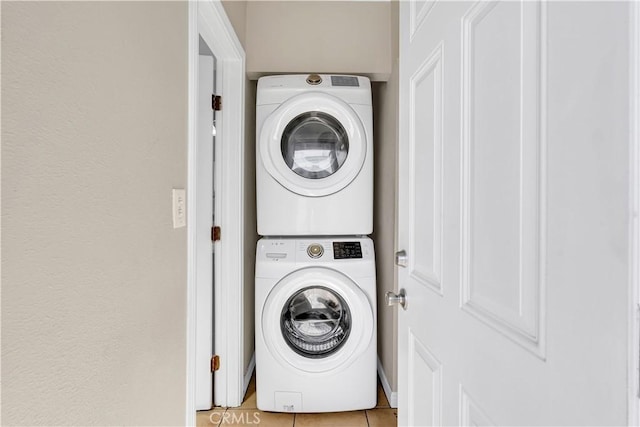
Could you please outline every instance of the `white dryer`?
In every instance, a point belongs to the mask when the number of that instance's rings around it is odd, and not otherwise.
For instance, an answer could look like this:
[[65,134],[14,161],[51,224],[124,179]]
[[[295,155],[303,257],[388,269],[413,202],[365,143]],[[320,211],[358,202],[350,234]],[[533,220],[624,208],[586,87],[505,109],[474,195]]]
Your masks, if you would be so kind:
[[376,285],[373,241],[367,238],[263,238],[257,244],[255,309],[256,331],[256,387],[258,408],[265,411],[284,412],[328,412],[367,409],[376,406]]
[[263,77],[258,80],[256,110],[256,181],[258,234],[265,236],[317,235],[369,235],[373,228],[373,161],[371,84],[367,77],[335,75],[284,75]]

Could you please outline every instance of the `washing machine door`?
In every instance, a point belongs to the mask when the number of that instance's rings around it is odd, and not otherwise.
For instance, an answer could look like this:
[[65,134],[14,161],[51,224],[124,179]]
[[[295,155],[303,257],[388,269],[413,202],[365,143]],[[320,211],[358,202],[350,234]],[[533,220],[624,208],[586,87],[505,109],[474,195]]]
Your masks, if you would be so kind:
[[340,272],[327,268],[312,267],[295,271],[283,279],[275,286],[266,299],[262,314],[262,331],[266,346],[274,358],[284,365],[299,372],[313,374],[339,370],[347,368],[367,349],[373,338],[374,324],[373,309],[365,293],[350,279]]
[[345,102],[331,95],[320,93],[305,93],[291,98],[278,107],[265,121],[258,141],[261,158],[264,166],[271,176],[287,189],[303,196],[316,197],[329,195],[339,191],[351,183],[361,170],[367,153],[366,134],[363,124],[355,111]]

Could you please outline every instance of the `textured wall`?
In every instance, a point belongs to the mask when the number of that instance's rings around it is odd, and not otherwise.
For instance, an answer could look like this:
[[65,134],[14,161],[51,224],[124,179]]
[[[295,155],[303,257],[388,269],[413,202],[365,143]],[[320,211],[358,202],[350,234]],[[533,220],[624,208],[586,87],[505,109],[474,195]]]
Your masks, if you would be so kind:
[[182,425],[185,419],[186,275],[186,228],[171,229],[171,187],[185,188],[187,172],[187,2],[2,2],[2,423],[10,425]]
[[395,264],[397,204],[397,161],[398,139],[398,99],[399,95],[398,44],[398,1],[392,1],[390,17],[391,25],[391,54],[392,72],[388,82],[373,84],[374,117],[375,174],[374,183],[374,239],[376,251],[378,318],[378,356],[385,374],[393,391],[397,391],[397,308],[386,307],[384,296],[386,292],[396,289],[397,275]]
[[241,0],[222,0],[222,4],[229,19],[240,42],[246,51],[246,23],[247,5],[247,1]]
[[257,233],[256,210],[256,192],[255,163],[256,159],[255,136],[255,114],[256,92],[256,82],[247,79],[245,83],[245,95],[246,99],[245,114],[245,187],[244,201],[245,205],[244,252],[244,275],[245,279],[244,298],[244,366],[246,371],[249,365],[255,349],[254,344],[254,339],[255,285],[255,265],[256,245],[258,237]]
[[247,73],[252,78],[267,74],[302,73],[309,72],[359,74],[369,75],[376,80],[387,80],[391,72],[391,53],[390,2],[382,1],[251,1],[247,3],[245,49],[247,56]]

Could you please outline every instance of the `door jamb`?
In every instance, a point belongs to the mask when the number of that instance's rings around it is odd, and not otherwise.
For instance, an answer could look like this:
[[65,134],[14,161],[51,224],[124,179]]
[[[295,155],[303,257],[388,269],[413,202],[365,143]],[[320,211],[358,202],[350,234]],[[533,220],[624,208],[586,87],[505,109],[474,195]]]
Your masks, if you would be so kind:
[[630,282],[629,293],[629,332],[628,393],[629,397],[628,414],[628,425],[638,425],[640,418],[640,218],[640,87],[640,5],[636,2],[630,2],[630,33],[629,48],[630,70],[629,129],[630,140],[629,189],[629,216],[630,237],[629,244],[629,278]]
[[197,111],[197,61],[199,53],[199,35],[203,38],[216,58],[216,92],[224,97],[224,108],[216,115],[218,151],[220,158],[215,161],[220,171],[220,194],[216,194],[216,198],[220,198],[220,208],[216,213],[216,224],[221,227],[223,235],[214,251],[220,260],[214,288],[214,350],[221,360],[220,369],[214,373],[214,404],[222,406],[239,406],[243,396],[243,340],[244,322],[243,318],[244,284],[243,252],[244,240],[244,198],[239,196],[244,193],[244,115],[245,53],[226,14],[220,0],[208,0],[188,2],[188,183],[187,206],[187,313],[186,390],[185,425],[195,425],[195,343],[196,333],[195,228],[195,151],[197,135],[196,123]]

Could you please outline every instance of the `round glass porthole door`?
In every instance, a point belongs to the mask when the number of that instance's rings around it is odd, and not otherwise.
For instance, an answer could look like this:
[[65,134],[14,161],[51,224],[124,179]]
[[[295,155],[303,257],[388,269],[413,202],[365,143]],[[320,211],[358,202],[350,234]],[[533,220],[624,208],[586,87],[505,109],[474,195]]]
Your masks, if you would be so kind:
[[287,345],[299,355],[309,358],[324,358],[338,351],[345,344],[351,330],[351,312],[342,297],[332,290],[322,286],[309,286],[294,293],[286,302],[281,313],[281,331]]
[[287,166],[299,176],[309,179],[321,179],[332,175],[340,169],[347,159],[349,148],[349,142],[347,134],[340,122],[330,115],[319,111],[314,111],[302,114],[294,118],[285,128],[281,140],[281,149],[283,158]]
[[357,177],[365,163],[370,142],[362,120],[355,108],[335,96],[323,93],[312,92],[294,96],[283,103],[270,113],[264,120],[258,134],[257,145],[259,160],[268,174],[286,189],[306,197],[320,197],[333,194],[345,188]]
[[315,374],[325,372],[337,372],[348,367],[368,348],[375,333],[375,317],[373,308],[367,295],[359,285],[341,272],[326,267],[306,267],[292,272],[278,281],[264,300],[261,310],[259,332],[256,339],[268,349],[268,354],[284,366],[300,374]]

